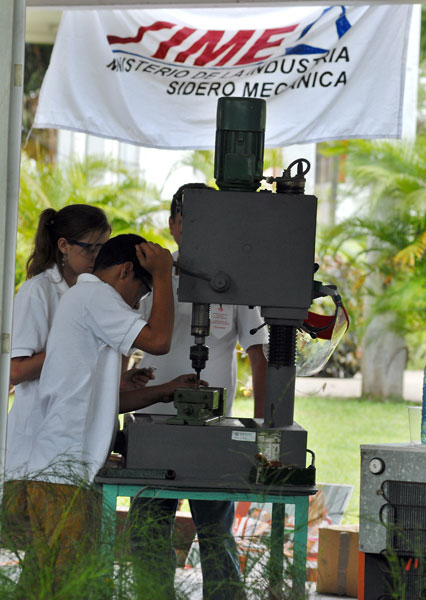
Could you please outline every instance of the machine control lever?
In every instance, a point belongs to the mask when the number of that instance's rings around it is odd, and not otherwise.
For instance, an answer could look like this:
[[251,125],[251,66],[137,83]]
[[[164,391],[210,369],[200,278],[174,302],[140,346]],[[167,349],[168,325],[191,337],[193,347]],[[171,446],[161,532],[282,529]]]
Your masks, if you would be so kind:
[[177,261],[173,261],[173,265],[178,269],[187,275],[200,279],[207,281],[212,289],[216,292],[223,293],[227,291],[230,287],[231,283],[231,278],[227,273],[223,271],[219,271],[212,276],[206,273],[200,271],[196,271],[187,267],[181,263]]
[[205,273],[199,271],[195,271],[192,269],[190,269],[178,261],[173,261],[173,264],[175,268],[184,273],[190,276],[205,280],[209,282],[210,282],[211,278],[211,276]]
[[257,331],[258,331],[265,326],[266,326],[266,322],[264,322],[256,328],[254,328],[249,331],[250,335],[255,335]]

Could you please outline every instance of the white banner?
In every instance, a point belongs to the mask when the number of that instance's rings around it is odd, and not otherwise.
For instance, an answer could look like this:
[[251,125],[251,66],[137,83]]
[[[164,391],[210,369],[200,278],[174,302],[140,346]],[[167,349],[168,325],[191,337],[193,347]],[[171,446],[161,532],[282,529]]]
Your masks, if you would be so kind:
[[266,146],[273,147],[335,139],[400,137],[407,42],[412,8],[406,5],[252,9],[128,10],[71,11],[64,13],[48,70],[42,88],[34,127],[42,128],[65,128],[155,148],[209,149],[214,147],[217,99],[222,96],[239,96],[265,99],[267,103]]

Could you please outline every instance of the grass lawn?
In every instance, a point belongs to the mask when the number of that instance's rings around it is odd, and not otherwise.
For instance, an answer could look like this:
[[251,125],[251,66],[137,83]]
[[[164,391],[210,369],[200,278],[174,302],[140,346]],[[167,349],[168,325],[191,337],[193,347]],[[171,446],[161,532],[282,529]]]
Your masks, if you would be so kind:
[[[372,402],[360,399],[350,399],[307,397],[297,397],[295,403],[295,420],[308,431],[308,447],[316,454],[317,482],[352,484],[354,491],[344,518],[344,523],[357,523],[359,516],[360,456],[360,445],[405,442],[409,442],[408,416],[407,405],[403,403]],[[252,416],[253,404],[252,398],[240,398],[235,399],[233,412],[234,416]]]

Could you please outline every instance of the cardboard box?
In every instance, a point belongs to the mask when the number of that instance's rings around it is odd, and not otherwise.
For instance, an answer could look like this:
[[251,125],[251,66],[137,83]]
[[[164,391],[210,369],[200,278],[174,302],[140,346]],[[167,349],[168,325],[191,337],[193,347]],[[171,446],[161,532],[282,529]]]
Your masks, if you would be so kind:
[[328,593],[357,598],[358,578],[359,530],[359,525],[333,525],[327,528],[319,528],[318,562],[317,585],[317,592],[322,593]]

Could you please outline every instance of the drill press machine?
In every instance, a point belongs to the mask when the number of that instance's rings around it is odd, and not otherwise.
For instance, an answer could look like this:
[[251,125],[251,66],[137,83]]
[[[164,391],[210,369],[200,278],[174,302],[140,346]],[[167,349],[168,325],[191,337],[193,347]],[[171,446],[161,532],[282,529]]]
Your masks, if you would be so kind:
[[309,494],[315,492],[315,462],[306,467],[307,432],[293,420],[296,367],[296,331],[303,326],[313,299],[327,293],[319,282],[314,282],[314,258],[317,198],[304,194],[305,175],[310,164],[303,159],[296,161],[280,177],[268,179],[276,188],[276,193],[266,190],[257,191],[263,178],[263,160],[266,107],[264,100],[227,97],[218,100],[215,160],[215,176],[219,190],[203,189],[185,189],[182,207],[182,238],[179,260],[179,301],[193,303],[191,332],[195,339],[189,355],[198,378],[208,359],[209,303],[260,306],[262,315],[269,328],[269,349],[264,419],[224,418],[226,391],[216,387],[177,390],[175,394],[176,416],[136,414],[127,416],[124,429],[125,445],[123,456],[126,477],[150,484],[162,479],[161,486],[191,488],[241,490],[266,486],[271,492],[285,489],[286,493]]

